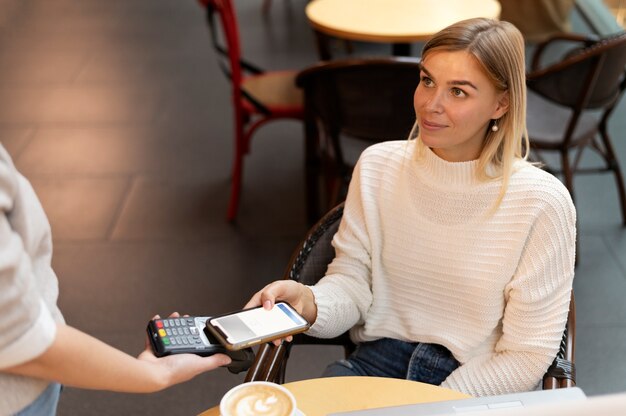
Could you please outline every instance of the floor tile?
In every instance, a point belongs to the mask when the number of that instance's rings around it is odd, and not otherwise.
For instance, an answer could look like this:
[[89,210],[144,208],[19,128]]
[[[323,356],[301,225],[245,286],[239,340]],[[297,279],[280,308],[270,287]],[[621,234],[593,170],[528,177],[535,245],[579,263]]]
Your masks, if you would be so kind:
[[27,145],[30,138],[34,135],[35,129],[31,127],[0,127],[0,142],[4,147],[12,158],[15,164],[22,151]]
[[124,123],[151,122],[157,117],[162,105],[161,101],[162,95],[160,86],[153,86],[146,88],[138,88],[132,85],[124,86],[90,87],[59,87],[53,88],[29,87],[9,88],[0,86],[0,101],[12,104],[0,106],[0,123],[26,123],[30,122],[47,123]]
[[126,178],[51,178],[29,177],[31,182],[46,212],[50,222],[55,241],[72,240],[103,240],[108,238],[110,234],[125,195],[130,184]]
[[156,314],[167,315],[175,311],[188,314],[205,316],[228,312],[243,307],[254,293],[268,283],[281,277],[295,244],[291,239],[274,240],[271,245],[257,237],[252,238],[238,237],[215,239],[208,243],[196,244],[171,242],[105,243],[57,243],[53,264],[60,281],[60,305],[69,323],[89,332],[96,328],[113,326],[136,336],[138,327],[143,328],[148,319]]
[[225,215],[226,199],[225,199],[229,184],[226,180],[181,180],[174,177],[168,178],[139,177],[134,182],[116,225],[112,235],[113,240],[122,241],[150,240],[157,241],[202,241],[229,233],[229,224],[213,220]]
[[588,175],[579,175],[574,180],[574,184],[576,195],[575,206],[576,204],[579,226],[582,231],[605,231],[620,227],[622,223],[622,219],[617,191],[612,174],[590,174]]
[[[108,127],[66,128],[40,128],[30,141],[17,161],[18,168],[25,174],[34,174],[111,175],[155,174],[159,175],[213,177],[220,175],[227,177],[229,170],[220,162],[223,157],[217,150],[222,150],[218,143],[224,138],[203,127],[159,124],[159,125]],[[224,148],[228,149],[229,142],[227,140]]]
[[292,347],[285,376],[286,382],[288,382],[320,377],[327,366],[336,361],[345,358],[344,348],[340,346],[297,345]]
[[584,332],[586,336],[577,338],[576,362],[577,370],[577,385],[589,395],[607,394],[626,391],[626,368],[623,364],[624,360],[624,345],[626,345],[626,326],[586,326],[580,325],[577,332]]
[[613,259],[613,260],[617,262],[624,278],[626,281],[626,228],[622,227],[623,228],[614,228],[611,230],[603,233],[603,239],[608,251]]
[[[213,57],[213,53],[207,38],[206,45],[206,53],[197,53],[189,54],[179,53],[175,50],[170,54],[160,54],[152,56],[144,56],[135,54],[129,55],[94,55],[81,67],[80,71],[75,72],[76,77],[74,81],[78,84],[96,84],[135,83],[152,83],[156,85],[160,83],[171,83],[177,80],[194,79],[212,75],[210,71],[217,70]],[[181,61],[185,61],[185,65],[181,65]]]
[[603,238],[591,235],[582,235],[580,258],[576,271],[574,282],[574,287],[576,299],[577,319],[578,324],[590,326],[607,324],[612,325],[619,325],[626,322],[626,305],[623,301],[624,293],[626,293],[626,280],[621,266],[612,255]]
[[[27,50],[17,51],[11,51],[3,50],[0,54],[0,83],[4,85],[10,84],[39,85],[49,85],[69,83],[75,79],[88,59],[89,52],[65,52],[46,50],[48,51],[31,51]],[[41,65],[42,60],[48,63],[46,65]]]

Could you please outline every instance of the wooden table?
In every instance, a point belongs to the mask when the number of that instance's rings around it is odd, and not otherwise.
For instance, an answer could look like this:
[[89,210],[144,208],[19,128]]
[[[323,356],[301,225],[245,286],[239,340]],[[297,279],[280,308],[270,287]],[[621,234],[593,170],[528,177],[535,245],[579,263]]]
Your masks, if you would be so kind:
[[[288,383],[284,385],[294,394],[299,408],[306,416],[324,416],[332,412],[355,410],[387,406],[468,398],[469,396],[459,392],[427,384],[399,379],[372,377],[335,377],[333,378],[320,378]],[[199,416],[219,416],[219,405],[204,412]]]
[[306,7],[306,14],[309,22],[318,36],[318,46],[321,59],[330,59],[325,35],[343,39],[394,44],[394,54],[410,55],[410,43],[428,40],[433,34],[455,22],[470,18],[479,17],[498,18],[500,14],[500,3],[496,0],[313,0]]

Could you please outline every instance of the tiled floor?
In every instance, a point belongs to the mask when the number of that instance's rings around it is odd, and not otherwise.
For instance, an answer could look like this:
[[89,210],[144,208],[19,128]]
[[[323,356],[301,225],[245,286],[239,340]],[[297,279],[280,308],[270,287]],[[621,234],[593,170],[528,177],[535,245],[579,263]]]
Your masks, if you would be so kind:
[[[255,289],[280,276],[293,247],[305,231],[302,180],[302,132],[299,123],[280,122],[258,131],[246,163],[245,181],[239,220],[235,227],[224,222],[229,186],[232,129],[228,85],[218,68],[208,40],[203,13],[195,1],[139,0],[78,1],[4,0],[0,10],[0,139],[14,157],[18,167],[33,183],[50,218],[55,236],[55,266],[61,285],[60,303],[69,323],[134,355],[142,348],[144,325],[153,314],[176,310],[192,314],[210,314],[241,307]],[[589,395],[626,390],[626,305],[626,230],[622,228],[612,179],[606,175],[576,179],[580,224],[581,258],[575,282],[578,308],[577,362],[579,384]],[[139,396],[65,389],[61,401],[59,415],[195,414],[216,404],[222,394],[244,378],[220,369],[163,393]],[[303,67],[317,60],[312,37],[303,15],[305,0],[274,1],[269,15],[262,15],[260,1],[237,1],[244,53],[253,61],[270,68]],[[290,379],[317,376],[322,365],[341,353],[306,347],[296,352]],[[626,102],[610,124],[622,163],[626,167]]]

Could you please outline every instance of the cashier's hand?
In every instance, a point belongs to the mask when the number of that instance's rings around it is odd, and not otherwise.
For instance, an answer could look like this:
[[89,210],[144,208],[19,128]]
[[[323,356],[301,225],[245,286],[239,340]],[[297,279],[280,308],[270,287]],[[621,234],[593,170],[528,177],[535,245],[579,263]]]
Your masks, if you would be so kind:
[[[162,377],[164,388],[189,380],[202,373],[220,367],[225,366],[231,363],[231,358],[224,354],[217,354],[207,357],[203,357],[193,354],[178,354],[157,358],[152,351],[148,340],[146,337],[146,348],[137,358],[140,360],[153,364],[156,371],[160,372],[159,377]],[[170,314],[170,317],[175,318],[181,316],[177,313]],[[160,315],[156,315],[153,319],[159,319]]]
[[[272,309],[275,303],[279,301],[284,301],[288,303],[293,307],[311,324],[315,322],[317,315],[317,308],[313,293],[310,288],[300,283],[290,280],[280,280],[269,284],[253,295],[244,308],[249,308],[262,305],[267,310]],[[293,337],[289,336],[283,340],[290,341]],[[278,345],[282,340],[276,340],[273,344]]]

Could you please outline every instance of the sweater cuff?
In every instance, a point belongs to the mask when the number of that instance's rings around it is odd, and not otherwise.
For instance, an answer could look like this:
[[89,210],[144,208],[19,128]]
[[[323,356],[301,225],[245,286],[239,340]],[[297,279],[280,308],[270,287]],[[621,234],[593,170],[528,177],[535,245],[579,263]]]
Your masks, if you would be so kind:
[[308,286],[312,291],[314,296],[314,300],[317,307],[317,316],[315,321],[307,332],[308,335],[320,338],[326,338],[330,336],[324,335],[328,332],[329,326],[329,322],[331,318],[330,307],[332,299],[323,289],[317,286]]
[[40,301],[39,310],[39,314],[31,327],[18,339],[7,347],[0,351],[0,369],[16,366],[29,361],[44,353],[52,344],[56,335],[56,324],[42,299]]

